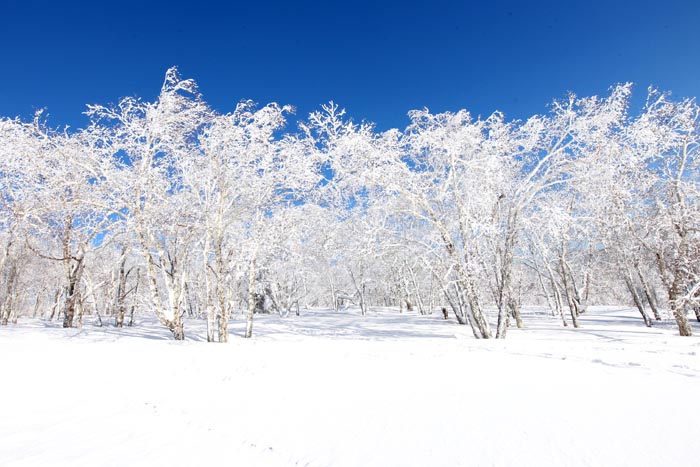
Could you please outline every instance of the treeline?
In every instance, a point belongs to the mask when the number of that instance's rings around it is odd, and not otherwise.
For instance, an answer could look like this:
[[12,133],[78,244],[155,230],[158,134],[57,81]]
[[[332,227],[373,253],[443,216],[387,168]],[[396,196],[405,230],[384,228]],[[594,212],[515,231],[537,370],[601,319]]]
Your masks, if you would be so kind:
[[567,98],[551,103],[549,114],[508,122],[500,112],[481,120],[464,111],[434,114],[425,109],[410,112],[411,124],[404,130],[376,131],[372,124],[352,122],[333,102],[310,115],[295,129],[284,131],[289,107],[241,102],[232,113],[218,114],[203,101],[193,80],[182,80],[173,68],[167,72],[160,95],[153,103],[127,97],[114,106],[88,105],[89,127],[72,132],[49,128],[38,113],[33,122],[0,118],[0,320],[4,325],[20,316],[62,317],[64,327],[80,326],[86,315],[123,327],[139,312],[152,312],[177,340],[185,337],[185,317],[207,318],[209,341],[227,341],[230,314],[243,311],[247,318],[246,338],[251,336],[255,312],[298,313],[301,308],[358,306],[364,315],[373,306],[396,306],[428,313],[445,308],[478,338],[505,337],[511,322],[522,327],[521,304],[545,304],[564,325],[578,326],[577,318],[590,303],[630,303],[637,307],[647,327],[670,312],[682,336],[692,335],[689,313],[700,319],[700,111],[693,99],[675,100],[650,88],[644,109],[633,115],[629,111],[631,84],[615,86],[607,97]]

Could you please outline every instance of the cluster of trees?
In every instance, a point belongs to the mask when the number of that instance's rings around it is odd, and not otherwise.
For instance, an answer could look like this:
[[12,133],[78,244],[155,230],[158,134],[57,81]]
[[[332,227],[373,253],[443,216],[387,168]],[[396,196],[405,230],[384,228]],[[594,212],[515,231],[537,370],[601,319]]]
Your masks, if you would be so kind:
[[307,117],[295,133],[283,133],[290,107],[241,102],[232,113],[218,114],[203,101],[193,80],[184,80],[171,68],[154,103],[127,97],[114,106],[88,105],[89,127],[75,131],[49,129],[39,113],[32,122],[0,118],[0,318],[3,325],[23,314],[62,319],[65,327],[80,326],[85,315],[125,326],[139,310],[152,312],[177,340],[185,338],[184,317],[206,318],[209,340],[227,341],[230,314],[241,312],[247,316],[246,337],[251,336],[254,313],[264,310],[287,314],[312,306],[358,306],[363,314],[373,305],[405,307],[427,314],[445,307],[478,338],[505,337],[511,321],[522,327],[521,304],[543,303],[566,325],[578,326],[577,318],[591,302],[633,302],[647,327],[668,312],[675,318],[681,335],[691,335],[690,312],[700,319],[700,110],[694,100],[675,100],[652,89],[641,112],[629,112],[631,84],[615,86],[606,98],[569,96],[552,104],[548,114],[510,122],[500,113],[477,119],[464,110],[434,114],[425,109],[410,112],[411,124],[404,130],[376,131],[371,123],[355,123],[333,102]]

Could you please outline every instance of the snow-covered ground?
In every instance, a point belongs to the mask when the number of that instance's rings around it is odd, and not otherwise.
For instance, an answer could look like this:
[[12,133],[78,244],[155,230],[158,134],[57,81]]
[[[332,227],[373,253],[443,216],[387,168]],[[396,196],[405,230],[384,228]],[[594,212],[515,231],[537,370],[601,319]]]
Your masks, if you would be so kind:
[[109,326],[64,330],[58,324],[24,319],[17,325],[0,328],[0,466],[138,466],[226,465],[245,466],[428,466],[479,465],[561,466],[572,465],[617,466],[694,466],[699,464],[700,403],[700,338],[680,338],[670,321],[647,330],[633,310],[617,308],[592,308],[582,319],[583,329],[561,328],[557,321],[534,309],[525,314],[526,330],[510,329],[506,341],[472,339],[470,329],[435,315],[424,317],[387,310],[364,317],[351,312],[306,311],[301,317],[257,316],[253,340],[238,339],[245,325],[239,317],[231,323],[234,336],[227,346],[204,343],[204,323],[186,322],[187,342],[174,342],[166,329],[149,320],[138,321],[136,327],[119,330]]

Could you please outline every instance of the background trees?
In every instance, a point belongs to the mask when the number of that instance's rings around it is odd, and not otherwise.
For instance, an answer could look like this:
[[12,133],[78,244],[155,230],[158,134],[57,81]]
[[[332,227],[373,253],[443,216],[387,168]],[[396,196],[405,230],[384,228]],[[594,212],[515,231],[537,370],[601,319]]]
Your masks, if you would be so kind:
[[246,337],[251,336],[254,313],[269,310],[287,316],[308,307],[358,307],[363,315],[385,306],[426,314],[447,307],[458,322],[470,326],[476,338],[505,337],[509,325],[527,326],[520,312],[521,304],[546,304],[564,325],[577,320],[588,304],[624,300],[637,307],[647,327],[670,313],[683,336],[692,334],[689,312],[700,320],[700,180],[698,106],[693,100],[675,101],[652,89],[643,110],[629,113],[630,84],[613,87],[607,97],[568,98],[553,103],[548,114],[510,122],[500,113],[474,119],[467,111],[434,113],[426,109],[411,112],[408,129],[378,132],[370,122],[354,122],[332,102],[284,133],[291,107],[240,102],[232,113],[220,114],[207,107],[193,80],[183,79],[171,68],[154,102],[126,97],[113,106],[89,105],[90,126],[80,132],[47,128],[39,114],[33,122],[0,119],[0,323],[7,324],[19,314],[61,317],[65,326],[79,325],[85,313],[100,323],[109,316],[118,327],[137,309],[150,310],[177,340],[185,337],[185,317],[208,319],[208,341],[227,342],[231,313],[246,313]]

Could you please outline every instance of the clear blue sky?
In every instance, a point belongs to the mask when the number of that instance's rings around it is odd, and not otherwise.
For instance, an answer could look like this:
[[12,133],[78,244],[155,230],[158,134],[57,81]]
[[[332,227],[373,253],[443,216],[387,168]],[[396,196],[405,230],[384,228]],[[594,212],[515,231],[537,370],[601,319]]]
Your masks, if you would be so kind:
[[178,65],[183,76],[196,79],[206,100],[219,111],[230,111],[240,99],[249,98],[262,104],[273,101],[296,106],[301,117],[333,98],[355,118],[376,122],[379,128],[406,127],[408,110],[425,106],[436,112],[464,108],[482,116],[501,109],[512,119],[546,111],[546,104],[570,90],[582,95],[605,93],[610,85],[628,80],[637,83],[636,96],[643,96],[650,83],[679,97],[700,96],[700,0],[629,1],[443,1],[260,1],[241,2],[117,0],[102,2],[0,0],[0,115],[30,117],[36,108],[48,107],[51,125],[85,126],[85,117],[81,115],[87,103],[109,103],[129,94],[154,99],[168,66]]

